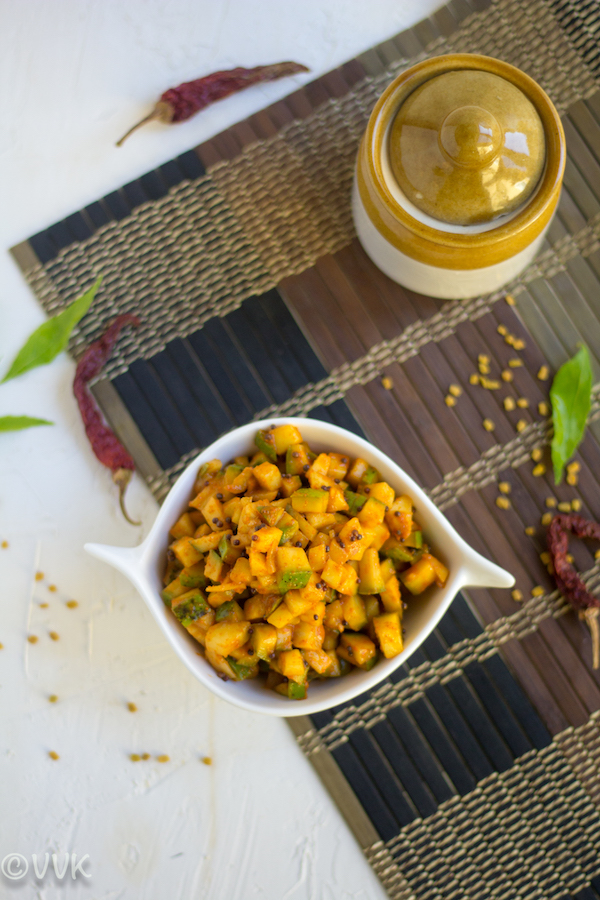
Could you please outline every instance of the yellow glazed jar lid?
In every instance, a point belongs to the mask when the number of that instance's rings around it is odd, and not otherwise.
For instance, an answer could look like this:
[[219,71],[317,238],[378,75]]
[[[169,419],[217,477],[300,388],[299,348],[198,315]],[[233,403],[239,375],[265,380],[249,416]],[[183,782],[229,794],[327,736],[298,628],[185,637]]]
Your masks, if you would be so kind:
[[389,159],[393,174],[404,194],[419,210],[440,221],[455,225],[469,225],[490,222],[515,210],[532,196],[543,172],[546,153],[544,128],[535,106],[519,88],[503,78],[489,72],[472,69],[459,69],[434,76],[412,92],[402,104],[392,124],[389,136]]

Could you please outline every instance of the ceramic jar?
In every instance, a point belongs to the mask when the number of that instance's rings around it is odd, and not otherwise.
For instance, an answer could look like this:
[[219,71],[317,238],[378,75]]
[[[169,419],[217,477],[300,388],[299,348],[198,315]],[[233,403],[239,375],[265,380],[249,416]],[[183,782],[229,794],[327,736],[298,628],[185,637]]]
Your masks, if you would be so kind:
[[540,246],[559,199],[566,154],[564,134],[556,108],[536,82],[515,67],[495,59],[472,54],[453,54],[425,60],[399,75],[378,100],[360,145],[353,188],[353,215],[358,236],[369,257],[388,277],[417,292],[437,298],[467,298],[495,291],[515,278],[530,263]]

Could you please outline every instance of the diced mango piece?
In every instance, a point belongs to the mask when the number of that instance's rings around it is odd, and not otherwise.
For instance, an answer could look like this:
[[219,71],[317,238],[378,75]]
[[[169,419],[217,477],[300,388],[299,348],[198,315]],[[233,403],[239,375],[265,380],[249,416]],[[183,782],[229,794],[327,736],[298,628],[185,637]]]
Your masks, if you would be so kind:
[[266,526],[254,532],[251,537],[250,550],[259,551],[265,553],[279,546],[283,532],[278,528],[270,526]]
[[369,497],[358,513],[357,516],[361,524],[367,527],[373,527],[379,525],[383,522],[386,512],[385,504],[373,497]]
[[401,495],[395,499],[385,516],[386,523],[390,531],[391,535],[403,541],[410,535],[412,528],[412,509],[413,511],[412,499],[407,495]]
[[325,544],[318,544],[320,545],[310,547],[307,554],[311,568],[316,572],[321,572],[327,562],[328,556]]
[[267,618],[267,622],[275,627],[275,628],[280,629],[291,623],[296,618],[296,614],[291,611],[290,610],[285,603],[281,603]]
[[201,554],[207,553],[211,550],[216,550],[224,535],[227,534],[231,535],[232,531],[220,531],[210,531],[210,532],[199,537],[195,536],[191,540],[192,546]]
[[169,583],[161,592],[161,596],[166,605],[170,606],[173,600],[174,600],[179,596],[187,592],[189,588],[183,585],[178,577]]
[[293,649],[280,652],[278,655],[278,661],[281,673],[286,678],[297,683],[303,683],[306,678],[306,664],[299,649]]
[[291,495],[291,503],[294,510],[303,513],[326,513],[328,502],[328,492],[311,488],[301,488]]
[[410,592],[415,595],[420,594],[436,580],[436,573],[431,561],[429,554],[423,554],[423,556],[414,564],[400,574],[401,581]]
[[208,604],[205,596],[198,588],[190,590],[174,599],[171,605],[171,610],[178,620],[186,627],[190,622],[194,621],[204,615],[208,610]]
[[292,643],[293,647],[308,650],[317,650],[321,649],[324,637],[324,627],[316,623],[309,623],[301,621],[293,627]]
[[325,603],[321,601],[313,606],[308,610],[300,615],[299,617],[301,621],[311,622],[315,622],[319,624],[323,624],[326,607]]
[[393,574],[385,583],[385,589],[380,592],[380,598],[386,612],[396,612],[402,609],[403,603],[401,596],[399,582],[397,577]]
[[386,612],[386,613],[373,619],[373,625],[378,642],[382,652],[385,658],[391,658],[396,656],[403,651],[403,642],[399,612]]
[[251,644],[258,659],[268,660],[275,652],[277,641],[277,631],[275,627],[269,624],[263,623],[258,623],[252,626]]
[[192,542],[194,539],[190,537],[184,537],[175,541],[170,548],[173,552],[181,564],[185,567],[191,566],[199,562],[202,558],[201,554],[196,548]]
[[248,637],[248,631],[250,627],[250,623],[246,621],[238,622],[223,622],[217,623],[208,629],[206,637],[206,648],[217,654],[224,657],[228,656],[231,652],[244,644]]
[[377,482],[370,485],[369,490],[369,497],[378,500],[386,506],[391,507],[395,499],[395,490],[386,482]]
[[253,471],[255,477],[262,488],[268,491],[278,491],[282,483],[282,477],[279,469],[274,463],[266,462],[255,467]]
[[302,437],[298,428],[291,424],[275,426],[272,432],[272,436],[277,455],[285,454],[289,447],[302,442]]
[[345,627],[344,622],[345,622],[342,604],[340,600],[338,599],[327,605],[324,620],[325,627],[331,631],[343,632]]
[[[277,636],[276,651],[288,650],[292,650],[292,641],[293,625],[289,624],[280,628],[276,628]],[[273,665],[274,660],[271,664]]]
[[350,461],[349,457],[343,454],[332,452],[328,453],[329,461],[329,467],[327,473],[328,477],[334,480],[339,479],[340,481],[346,477]]
[[277,451],[275,446],[275,442],[272,430],[259,430],[255,438],[255,443],[257,447],[265,456],[271,462],[276,463],[277,459]]
[[381,573],[378,551],[368,547],[359,563],[359,572],[360,578],[359,593],[364,594],[374,594],[379,593],[386,588]]
[[217,582],[224,581],[227,568],[218,554],[213,550],[211,550],[206,557],[205,566],[205,575],[210,581]]
[[367,624],[367,618],[365,604],[361,596],[357,594],[349,596],[343,596],[341,600],[343,615],[348,627],[352,631],[361,631]]
[[170,533],[175,540],[183,537],[189,537],[193,536],[196,529],[196,526],[189,512],[185,512],[177,521],[170,530]]
[[339,657],[345,659],[350,663],[360,668],[368,670],[373,666],[376,661],[377,655],[377,648],[371,639],[362,633],[353,633],[345,632],[341,637],[336,651]]
[[240,556],[231,569],[228,576],[230,581],[238,583],[242,585],[248,585],[251,579],[251,575],[249,559]]
[[344,491],[339,486],[335,485],[328,491],[328,499],[327,512],[332,513],[349,510],[349,505],[344,494]]
[[256,594],[247,599],[244,603],[244,614],[245,618],[251,621],[258,621],[262,619],[268,619],[268,617],[275,609],[281,601],[281,594]]
[[311,668],[319,674],[323,675],[329,671],[333,666],[333,662],[330,656],[324,651],[320,649],[305,649],[303,652],[303,657]]

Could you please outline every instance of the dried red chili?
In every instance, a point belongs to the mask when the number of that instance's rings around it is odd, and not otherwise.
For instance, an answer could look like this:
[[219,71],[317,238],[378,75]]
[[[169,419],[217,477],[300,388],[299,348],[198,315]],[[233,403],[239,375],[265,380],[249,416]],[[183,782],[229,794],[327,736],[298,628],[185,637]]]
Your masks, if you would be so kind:
[[290,75],[309,71],[306,66],[289,61],[251,68],[238,67],[230,70],[218,71],[170,89],[164,92],[151,113],[135,125],[117,142],[117,146],[121,145],[130,134],[142,125],[154,120],[158,120],[168,124],[184,121],[214,102],[257,83],[276,80]]
[[130,325],[137,327],[140,323],[138,318],[131,314],[123,314],[114,319],[101,337],[87,348],[77,365],[73,386],[73,391],[78,403],[86,433],[94,453],[101,463],[113,472],[113,480],[119,489],[119,500],[122,513],[127,521],[135,525],[141,524],[132,520],[127,513],[124,502],[125,491],[135,468],[134,460],[109,427],[105,424],[99,409],[87,387],[90,380],[98,375],[106,362],[123,327]]
[[593,658],[593,669],[600,668],[600,630],[598,620],[600,613],[600,599],[589,592],[581,578],[567,558],[568,550],[568,533],[573,533],[577,538],[600,540],[600,525],[579,515],[556,514],[550,524],[547,535],[547,543],[557,587],[589,627],[592,636]]

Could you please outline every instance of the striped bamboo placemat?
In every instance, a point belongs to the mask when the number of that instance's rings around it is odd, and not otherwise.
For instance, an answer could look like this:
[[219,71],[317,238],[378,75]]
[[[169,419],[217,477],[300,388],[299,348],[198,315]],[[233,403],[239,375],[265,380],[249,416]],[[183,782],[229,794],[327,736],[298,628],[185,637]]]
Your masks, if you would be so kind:
[[[505,591],[474,590],[456,599],[440,626],[403,668],[373,692],[326,713],[289,720],[301,747],[324,781],[392,898],[600,898],[600,859],[596,848],[600,822],[600,676],[590,668],[589,637],[556,590],[541,557],[548,504],[579,504],[584,515],[600,520],[600,384],[596,384],[587,435],[578,453],[578,483],[555,488],[548,473],[535,468],[530,453],[539,449],[548,468],[549,420],[543,409],[550,381],[537,377],[543,365],[552,373],[585,338],[600,376],[600,66],[597,49],[599,10],[595,0],[453,0],[429,19],[385,42],[238,125],[19,245],[12,252],[46,310],[56,312],[102,273],[105,278],[93,310],[82,322],[70,345],[75,357],[116,312],[136,311],[143,326],[123,338],[94,392],[159,501],[188,460],[218,435],[253,418],[288,413],[327,419],[368,437],[418,480],[471,545],[515,574],[522,601]],[[403,289],[376,270],[353,235],[349,196],[356,147],[375,99],[399,70],[427,56],[455,50],[499,56],[527,71],[545,87],[562,114],[569,148],[561,205],[539,257],[508,289],[517,305],[505,303],[505,292],[444,304]],[[591,549],[579,543],[571,551],[592,590],[600,584],[600,567]],[[502,388],[492,391],[469,382],[483,353]],[[454,407],[444,402],[450,383],[463,388]],[[505,340],[507,334],[524,344],[519,353]],[[496,505],[500,495],[511,500],[508,509]]]

